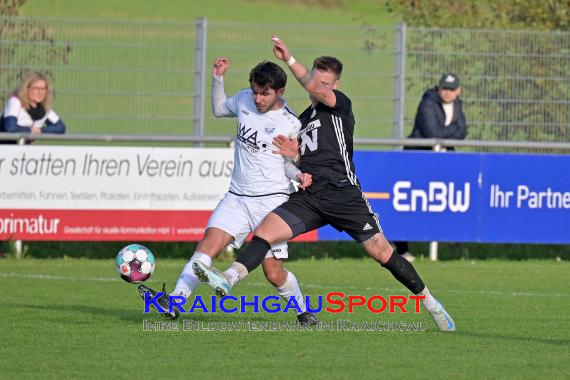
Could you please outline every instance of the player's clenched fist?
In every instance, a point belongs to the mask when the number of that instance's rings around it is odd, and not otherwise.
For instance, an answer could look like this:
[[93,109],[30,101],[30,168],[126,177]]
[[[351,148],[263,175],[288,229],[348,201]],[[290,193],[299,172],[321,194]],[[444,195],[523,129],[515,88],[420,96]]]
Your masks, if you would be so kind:
[[297,179],[299,182],[299,188],[304,189],[306,189],[311,186],[312,182],[312,175],[308,173],[300,173],[299,175],[298,173]]
[[228,58],[224,57],[219,57],[214,60],[213,67],[213,74],[219,76],[223,76],[229,67],[230,66],[230,62]]

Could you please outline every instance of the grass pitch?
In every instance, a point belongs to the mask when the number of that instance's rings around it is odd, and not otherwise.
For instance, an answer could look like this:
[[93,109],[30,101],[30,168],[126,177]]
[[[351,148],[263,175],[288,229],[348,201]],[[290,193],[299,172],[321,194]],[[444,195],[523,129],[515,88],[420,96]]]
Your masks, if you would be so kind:
[[[428,331],[224,331],[143,331],[143,321],[163,321],[156,313],[145,314],[135,286],[124,282],[115,274],[112,260],[62,259],[2,259],[0,263],[0,343],[0,373],[2,378],[134,378],[281,378],[373,379],[380,378],[562,378],[568,377],[570,295],[564,285],[570,273],[569,262],[539,261],[514,262],[498,261],[473,262],[463,261],[433,263],[420,260],[415,266],[435,295],[441,299],[455,319],[458,331],[452,334],[438,332],[426,311],[419,314],[373,314],[361,307],[353,314],[320,312],[320,319],[325,322],[349,319],[353,322],[426,322]],[[368,259],[342,259],[338,260],[300,260],[289,262],[286,266],[296,274],[306,295],[315,296],[335,292],[365,296],[409,294],[388,273]],[[203,314],[183,315],[182,319],[209,322],[286,322],[295,320],[294,312],[249,314]],[[183,260],[168,260],[158,258],[156,271],[148,286],[159,288],[163,279],[172,286],[184,264]],[[236,294],[267,296],[274,293],[263,277],[260,270],[234,289]],[[196,294],[209,295],[208,289],[202,287]],[[225,268],[226,263],[217,263],[218,267]]]

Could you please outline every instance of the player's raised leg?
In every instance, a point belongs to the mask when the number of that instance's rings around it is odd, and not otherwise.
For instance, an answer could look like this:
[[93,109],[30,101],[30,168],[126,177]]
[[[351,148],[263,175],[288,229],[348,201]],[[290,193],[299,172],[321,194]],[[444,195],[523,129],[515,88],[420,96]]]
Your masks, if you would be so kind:
[[198,278],[212,288],[217,294],[222,296],[231,293],[233,286],[243,279],[252,271],[260,265],[264,259],[266,254],[271,248],[271,244],[274,243],[289,240],[292,236],[292,231],[288,224],[278,215],[271,211],[254,232],[254,236],[244,251],[240,252],[235,261],[227,270],[222,273],[214,268],[199,262],[194,263],[193,268],[194,272]]
[[234,237],[224,230],[216,227],[208,227],[203,238],[200,242],[199,242],[193,255],[185,266],[178,280],[175,288],[172,293],[174,295],[181,295],[188,298],[194,289],[200,285],[200,281],[193,272],[193,265],[196,261],[211,267],[213,257],[214,258],[233,241]]
[[423,282],[413,265],[399,255],[394,253],[392,248],[382,233],[378,233],[362,243],[367,253],[384,267],[390,271],[395,278],[413,293],[416,295],[423,295],[426,297],[421,301],[428,312],[429,312],[437,327],[441,331],[455,331],[455,324],[452,318],[446,311],[441,303],[435,299]]
[[[166,319],[174,319],[178,318],[179,312],[178,308],[174,307],[173,312],[169,312],[169,295],[177,296],[189,297],[194,289],[200,285],[200,282],[194,273],[192,269],[194,263],[199,262],[209,266],[212,262],[212,259],[233,240],[233,236],[229,234],[221,229],[214,227],[207,228],[203,238],[199,243],[194,253],[184,268],[177,282],[175,289],[169,294],[163,288],[164,295],[156,301],[168,312],[161,313]],[[144,293],[149,293],[150,298],[156,296],[158,292],[142,284],[139,288],[139,294],[144,299]]]

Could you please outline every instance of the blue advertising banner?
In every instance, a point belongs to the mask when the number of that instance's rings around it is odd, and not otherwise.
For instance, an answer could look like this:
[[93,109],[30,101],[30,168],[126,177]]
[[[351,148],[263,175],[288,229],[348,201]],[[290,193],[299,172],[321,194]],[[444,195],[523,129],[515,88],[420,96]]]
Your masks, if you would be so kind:
[[[380,152],[359,151],[354,154],[356,169],[363,189],[374,211],[379,214],[381,225],[389,240],[430,241],[536,243],[570,243],[570,155],[528,155],[518,154],[460,153],[456,152],[440,153],[424,151]],[[328,226],[319,230],[318,240],[345,240],[351,237]]]

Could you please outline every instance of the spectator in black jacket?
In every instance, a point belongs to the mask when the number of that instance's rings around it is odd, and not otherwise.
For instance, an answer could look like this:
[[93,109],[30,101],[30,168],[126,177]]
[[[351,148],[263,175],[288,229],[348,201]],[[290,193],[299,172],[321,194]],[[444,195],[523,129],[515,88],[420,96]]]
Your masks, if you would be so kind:
[[[467,132],[466,120],[462,107],[462,102],[460,98],[461,90],[459,79],[455,74],[445,73],[441,78],[438,85],[434,88],[430,89],[425,92],[419,105],[415,119],[414,126],[409,138],[432,138],[455,139],[465,139]],[[409,246],[407,241],[395,241],[394,244],[396,248],[396,252],[412,263],[416,259],[409,251]],[[405,149],[415,149],[430,150],[433,148],[427,147],[412,147],[405,147]],[[454,150],[454,147],[448,147],[447,150]]]
[[[408,138],[432,138],[455,139],[464,139],[467,133],[467,129],[465,117],[462,107],[462,102],[459,97],[461,93],[461,88],[458,77],[453,74],[444,74],[441,78],[437,87],[427,90],[424,94],[418,108],[412,132]],[[409,149],[432,149],[429,147],[412,147]],[[448,148],[448,150],[453,150],[453,148]]]

